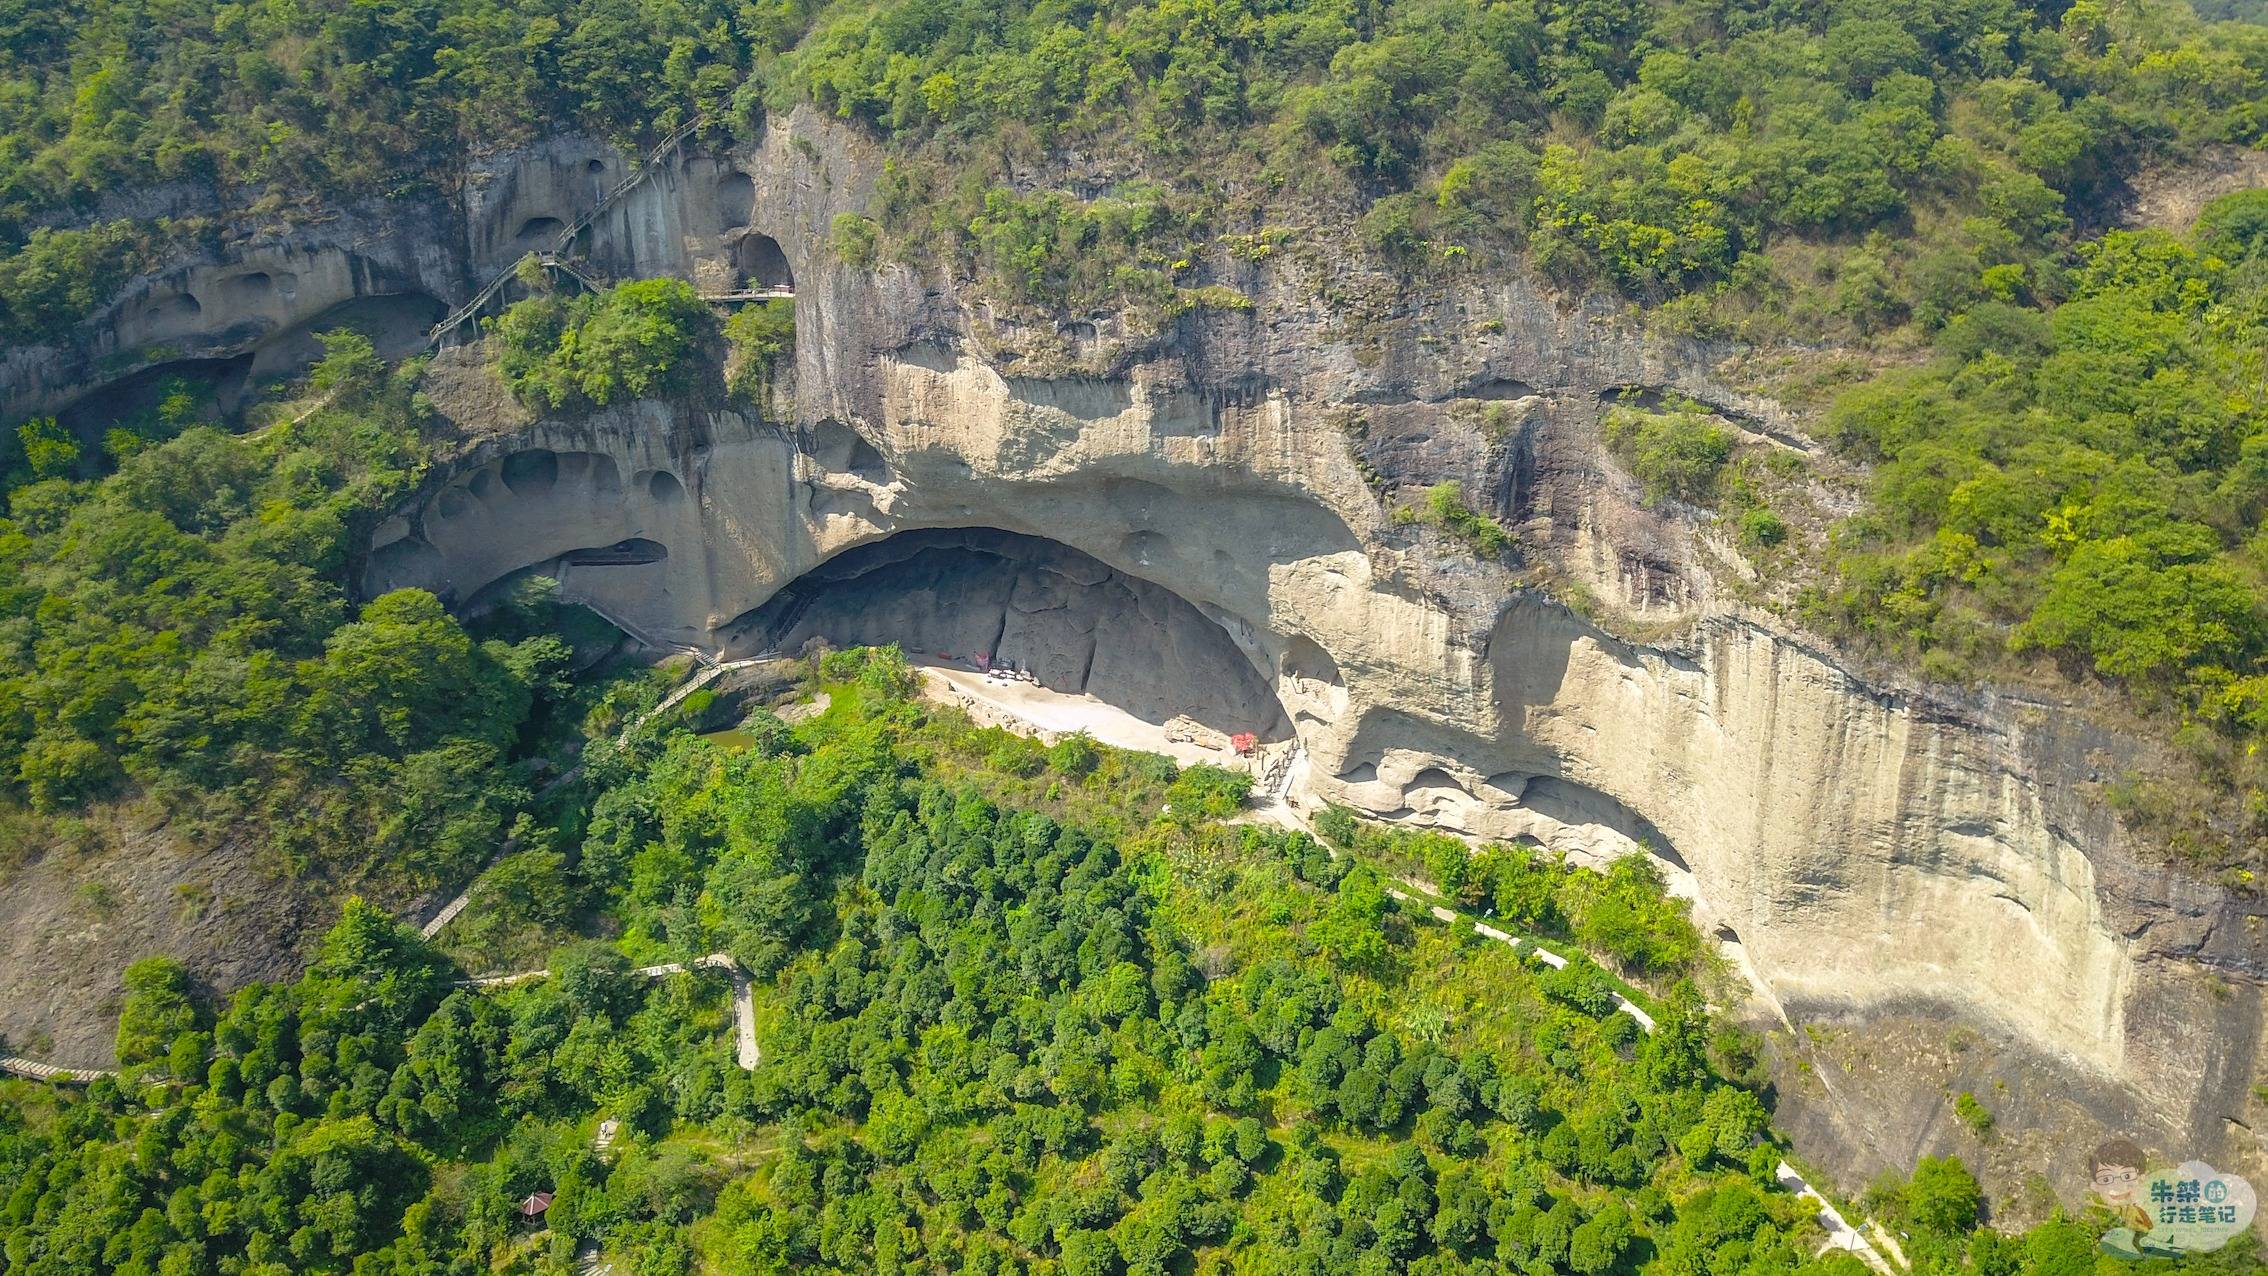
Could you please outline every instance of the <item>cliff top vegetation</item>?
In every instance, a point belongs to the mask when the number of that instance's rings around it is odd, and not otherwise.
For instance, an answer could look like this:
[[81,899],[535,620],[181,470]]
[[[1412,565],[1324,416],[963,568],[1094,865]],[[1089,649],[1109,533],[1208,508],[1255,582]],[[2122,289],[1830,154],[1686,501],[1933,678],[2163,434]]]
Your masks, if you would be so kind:
[[[1528,269],[1570,290],[1613,290],[1669,332],[1761,342],[1835,342],[1920,366],[1849,389],[1827,416],[1835,441],[1875,469],[1873,509],[1849,525],[1806,610],[1810,620],[1951,680],[2021,671],[2036,659],[2121,686],[2177,732],[2225,805],[2130,785],[2120,796],[2134,812],[2192,813],[2167,839],[2196,858],[2240,872],[2268,838],[2268,778],[2255,774],[2268,660],[2256,475],[2262,447],[2259,196],[2224,201],[2196,229],[2104,231],[2134,176],[2218,145],[2258,146],[2268,121],[2268,31],[2246,5],[2120,0],[1793,4],[1770,0],[1481,0],[958,5],[929,0],[687,2],[427,0],[396,4],[103,0],[74,10],[20,3],[0,15],[0,338],[34,342],[87,315],[143,264],[213,229],[221,208],[285,215],[304,205],[441,189],[473,152],[566,128],[636,142],[700,115],[714,134],[752,135],[769,113],[808,103],[874,132],[892,154],[874,218],[829,228],[839,252],[946,265],[1015,306],[1169,314],[1233,294],[1220,281],[1317,239],[1359,243],[1395,270],[1424,277]],[[531,402],[592,402],[656,387],[697,317],[572,313],[565,302],[514,312],[512,381]],[[1681,437],[1629,420],[1619,433],[1655,496],[1704,496],[1708,456],[1681,456]],[[91,469],[35,421],[6,439],[21,478]],[[16,783],[60,795],[115,768],[39,745]],[[1763,506],[1741,510],[1742,542],[1768,546],[1786,527]]]

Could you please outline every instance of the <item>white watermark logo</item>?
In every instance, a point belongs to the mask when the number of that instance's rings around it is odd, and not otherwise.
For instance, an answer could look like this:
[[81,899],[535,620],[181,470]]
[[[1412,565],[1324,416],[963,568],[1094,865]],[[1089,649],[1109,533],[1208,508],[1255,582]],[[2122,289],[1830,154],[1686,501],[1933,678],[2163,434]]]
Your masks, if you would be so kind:
[[2258,1205],[2253,1187],[2240,1176],[2220,1172],[2201,1161],[2190,1161],[2171,1168],[2148,1170],[2142,1149],[2128,1140],[2113,1140],[2096,1149],[2092,1163],[2092,1194],[2116,1216],[2116,1224],[2101,1237],[2100,1250],[2122,1258],[2171,1257],[2217,1250],[2252,1224]]

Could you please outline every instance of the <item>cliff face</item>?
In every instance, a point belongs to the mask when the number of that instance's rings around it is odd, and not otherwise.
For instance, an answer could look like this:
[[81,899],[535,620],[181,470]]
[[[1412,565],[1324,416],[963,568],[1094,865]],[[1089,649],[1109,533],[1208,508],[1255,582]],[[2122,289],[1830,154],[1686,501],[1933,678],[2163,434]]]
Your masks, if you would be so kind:
[[[1821,648],[1726,599],[1689,527],[1642,509],[1598,442],[1600,404],[1644,386],[1713,402],[1773,446],[1809,451],[1797,421],[1717,384],[1716,351],[1644,340],[1603,312],[1561,309],[1523,280],[1487,279],[1416,293],[1324,254],[1223,279],[1253,299],[1251,310],[1195,312],[1148,336],[1112,316],[1033,328],[906,268],[851,269],[825,251],[832,218],[865,209],[878,162],[840,129],[799,116],[733,154],[678,158],[595,225],[593,262],[612,276],[676,273],[718,292],[792,273],[799,331],[788,425],[702,404],[637,403],[569,422],[510,420],[465,352],[444,353],[433,378],[437,406],[480,441],[374,539],[365,589],[419,585],[466,604],[514,573],[539,568],[649,642],[751,651],[801,632],[800,602],[847,553],[922,529],[984,529],[982,547],[1025,573],[986,615],[1068,609],[1039,650],[1085,652],[1044,676],[1079,685],[1115,659],[1124,696],[1140,700],[1142,674],[1223,689],[1175,704],[1234,728],[1279,710],[1306,755],[1301,797],[1488,835],[1524,834],[1584,858],[1651,848],[1754,980],[1759,1021],[1969,1025],[2078,1105],[2039,1122],[2128,1132],[2169,1152],[2259,1163],[2246,1104],[2259,1063],[2258,978],[2268,965],[2250,905],[2151,863],[2092,796],[2132,749],[2059,704],[1983,692],[1952,702],[1865,681]],[[449,302],[580,215],[623,162],[607,151],[563,141],[474,173],[454,206],[398,209],[235,245],[137,288],[81,347],[20,358],[5,387],[10,404],[55,405],[94,374],[148,365],[148,317],[176,293],[200,298],[167,338],[178,351],[237,358],[290,336],[344,299],[416,292]],[[1824,1088],[1787,1079],[1788,1120],[1847,1181],[1957,1137],[1937,1107],[1958,1066],[1869,1076],[1842,1061]],[[1529,565],[1587,585],[1608,612],[1667,636],[1646,644],[1619,639],[1497,567],[1387,517],[1371,476],[1409,485],[1450,479],[1520,532]],[[228,280],[291,273],[300,283],[289,307],[228,309]],[[2084,1174],[2084,1141],[2010,1173],[2044,1172],[2068,1187]],[[911,591],[952,578],[899,557]]]

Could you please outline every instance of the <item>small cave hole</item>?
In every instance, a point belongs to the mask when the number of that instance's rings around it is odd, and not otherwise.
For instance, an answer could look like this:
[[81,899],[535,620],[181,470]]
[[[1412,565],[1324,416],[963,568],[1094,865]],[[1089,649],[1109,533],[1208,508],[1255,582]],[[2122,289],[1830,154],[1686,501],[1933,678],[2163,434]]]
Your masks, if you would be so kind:
[[1130,533],[1122,538],[1119,549],[1123,558],[1139,567],[1150,567],[1169,555],[1171,544],[1166,537],[1154,531],[1144,530]]
[[720,177],[717,187],[716,198],[721,231],[732,231],[748,225],[753,209],[755,196],[753,179],[747,173],[730,171]]
[[1531,777],[1525,773],[1514,771],[1506,771],[1493,774],[1483,781],[1483,786],[1508,795],[1516,802],[1522,794]]
[[890,481],[890,467],[879,450],[854,430],[832,418],[822,420],[814,427],[811,438],[811,456],[826,470],[836,473],[845,473],[880,486]]
[[603,174],[606,170],[606,164],[603,159],[593,158],[586,163],[587,172],[593,175]]
[[1303,635],[1295,635],[1288,644],[1282,663],[1284,675],[1290,678],[1321,683],[1336,687],[1344,687],[1343,676],[1335,661],[1321,646]]
[[1471,399],[1495,401],[1509,401],[1527,398],[1537,394],[1535,387],[1525,382],[1507,378],[1497,378],[1478,382],[1467,390],[1464,397]]
[[1438,789],[1447,790],[1469,797],[1469,792],[1464,785],[1442,768],[1428,766],[1417,773],[1407,787],[1406,792],[1413,792],[1426,789]]
[[223,282],[223,287],[229,295],[240,301],[251,302],[265,297],[274,290],[275,282],[272,276],[264,271],[253,271],[231,277]]
[[516,234],[515,239],[523,243],[547,239],[555,239],[565,230],[565,223],[558,218],[549,216],[532,217],[523,222]]
[[1602,406],[1627,406],[1650,412],[1661,410],[1669,400],[1661,387],[1631,385],[1611,388],[1601,391],[1598,397]]
[[644,538],[630,538],[608,546],[584,548],[569,551],[561,559],[563,565],[573,567],[635,566],[664,561],[670,556],[667,547],[658,542]]
[[515,494],[524,495],[546,491],[556,484],[559,471],[559,456],[545,449],[513,454],[504,460],[501,467],[501,477],[505,487]]
[[655,470],[646,480],[647,491],[653,500],[662,504],[672,504],[685,498],[685,490],[679,479],[667,470]]
[[613,459],[605,454],[591,453],[581,453],[588,460],[588,486],[597,499],[607,502],[617,501],[622,497],[624,490],[620,471]]

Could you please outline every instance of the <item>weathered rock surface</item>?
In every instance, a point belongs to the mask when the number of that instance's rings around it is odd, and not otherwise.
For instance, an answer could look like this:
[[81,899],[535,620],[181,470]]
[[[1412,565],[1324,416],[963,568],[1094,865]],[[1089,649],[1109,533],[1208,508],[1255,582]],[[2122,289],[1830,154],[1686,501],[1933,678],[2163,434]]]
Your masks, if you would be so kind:
[[[1602,311],[1563,309],[1523,279],[1489,279],[1415,293],[1330,258],[1225,275],[1254,308],[1192,314],[1147,337],[1112,316],[1032,328],[905,268],[849,269],[825,251],[832,217],[865,209],[877,165],[842,130],[798,116],[739,152],[681,159],[598,223],[592,256],[611,275],[678,273],[713,291],[793,275],[799,332],[788,424],[702,403],[644,403],[492,432],[380,532],[363,571],[367,590],[417,585],[469,606],[513,574],[540,569],[650,642],[741,649],[798,631],[771,602],[800,579],[908,532],[980,528],[1022,573],[1059,552],[997,534],[1066,546],[1120,583],[1143,582],[1219,626],[1219,650],[1151,662],[1160,678],[1244,661],[1209,704],[1226,715],[1279,711],[1312,760],[1310,799],[1602,857],[1649,844],[1761,979],[1755,1014],[1803,1020],[1974,1025],[2041,1084],[2088,1098],[2078,1117],[2177,1152],[2258,1167],[2248,1090],[2260,1068],[2258,907],[2168,869],[2128,842],[2093,794],[2131,749],[2061,705],[1988,692],[1954,701],[1867,681],[1823,649],[1723,597],[1689,528],[1642,508],[1597,441],[1600,404],[1635,387],[1666,388],[1719,406],[1780,446],[1808,448],[1797,420],[1713,383],[1714,350],[1645,340]],[[313,305],[395,289],[459,301],[482,275],[577,217],[620,159],[563,141],[473,173],[456,208],[399,209],[246,243],[135,288],[83,350],[15,361],[0,399],[53,404],[84,384],[94,360],[164,339],[208,355],[240,356],[311,318],[304,306],[226,309],[214,281],[290,269]],[[1942,1061],[1888,1076],[1838,1066],[1831,1091],[1787,1085],[1788,1121],[1853,1186],[1873,1168],[1953,1143],[1940,1089],[1958,1071]],[[1498,567],[1386,516],[1374,480],[1395,487],[1449,480],[1520,532],[1528,565],[1586,585],[1610,615],[1670,636],[1646,645],[1616,638]],[[435,392],[438,406],[473,434],[490,431],[478,394]],[[2083,1141],[2040,1171],[2069,1188],[2084,1171]],[[478,382],[462,351],[436,386]],[[894,617],[917,631],[937,609],[907,602]],[[168,319],[167,297],[190,293],[204,309]],[[1254,706],[1239,689],[1246,674],[1275,704]],[[1327,308],[1313,271],[1337,281]]]
[[89,830],[93,844],[116,846],[114,854],[87,853],[68,842],[27,849],[0,874],[0,1032],[10,1053],[82,1068],[110,1065],[125,965],[144,956],[169,955],[184,961],[209,988],[226,990],[256,980],[294,978],[304,958],[303,949],[335,916],[336,902],[311,889],[279,882],[240,845],[180,834],[147,809],[130,808],[105,814],[117,827]]

